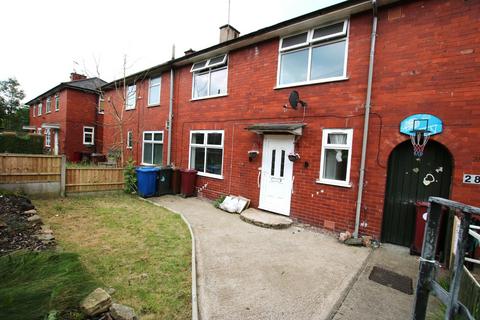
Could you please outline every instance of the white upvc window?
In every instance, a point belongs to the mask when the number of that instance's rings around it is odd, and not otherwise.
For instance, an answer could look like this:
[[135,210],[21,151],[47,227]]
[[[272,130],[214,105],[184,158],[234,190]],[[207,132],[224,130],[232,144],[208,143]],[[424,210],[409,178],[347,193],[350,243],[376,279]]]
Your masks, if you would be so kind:
[[227,95],[228,73],[228,59],[227,54],[216,56],[216,57],[195,63],[192,66],[191,71],[193,75],[192,86],[192,99],[200,99]]
[[37,106],[37,115],[40,116],[42,115],[42,103],[39,103]]
[[51,111],[51,97],[48,97],[46,100],[46,108],[45,113],[50,113]]
[[94,127],[86,126],[84,126],[83,129],[83,144],[86,145],[94,145]]
[[127,134],[126,145],[127,149],[132,149],[133,147],[133,131],[128,131]]
[[149,82],[148,101],[148,106],[156,106],[160,104],[161,84],[161,76],[153,78],[150,78]]
[[45,130],[44,128],[45,140],[45,147],[50,147],[51,145],[51,139],[50,130],[51,129],[47,128]]
[[59,93],[56,93],[55,98],[55,111],[59,111],[60,105],[60,97]]
[[126,110],[130,110],[135,109],[136,103],[136,85],[134,84],[132,85],[130,85],[127,87],[125,100],[126,104]]
[[153,165],[161,165],[163,162],[163,131],[144,131],[143,134],[142,162],[142,164]]
[[32,108],[32,116],[35,117],[36,115],[36,105],[33,105]]
[[101,93],[98,98],[98,103],[97,110],[98,114],[104,114],[105,104],[105,100],[103,95]]
[[324,129],[322,137],[321,162],[320,165],[320,176],[318,182],[319,183],[329,184],[346,187],[351,187],[350,178],[350,174],[352,150],[353,129]]
[[42,131],[42,129],[41,128],[37,128],[37,134],[41,135]]
[[348,46],[348,20],[332,23],[318,27],[290,36],[284,37],[280,40],[278,66],[277,83],[277,87],[286,87],[305,84],[326,82],[346,79]]
[[198,175],[216,178],[223,178],[223,166],[224,132],[223,130],[197,130],[191,131],[190,138],[190,144],[189,167],[198,171]]

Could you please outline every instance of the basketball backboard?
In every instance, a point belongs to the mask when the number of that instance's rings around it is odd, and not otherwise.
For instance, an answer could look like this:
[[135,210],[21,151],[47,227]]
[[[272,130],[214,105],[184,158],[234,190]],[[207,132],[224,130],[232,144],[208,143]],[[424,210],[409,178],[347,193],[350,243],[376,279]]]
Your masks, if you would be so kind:
[[437,117],[429,114],[414,114],[404,119],[400,124],[400,132],[406,135],[415,136],[417,132],[422,131],[425,136],[429,136],[441,133],[443,130],[443,124],[441,120]]

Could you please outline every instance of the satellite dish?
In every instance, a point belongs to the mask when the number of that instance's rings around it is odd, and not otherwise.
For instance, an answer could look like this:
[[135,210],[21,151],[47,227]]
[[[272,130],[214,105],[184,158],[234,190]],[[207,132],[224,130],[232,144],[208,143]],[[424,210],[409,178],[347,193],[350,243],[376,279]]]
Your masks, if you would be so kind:
[[300,101],[299,94],[296,90],[292,90],[289,96],[289,102],[291,107],[296,110],[298,107],[299,102],[301,106],[305,108],[307,105],[307,103],[301,100]]
[[297,109],[299,101],[299,95],[297,91],[296,90],[292,90],[289,96],[289,101],[290,105],[293,109]]

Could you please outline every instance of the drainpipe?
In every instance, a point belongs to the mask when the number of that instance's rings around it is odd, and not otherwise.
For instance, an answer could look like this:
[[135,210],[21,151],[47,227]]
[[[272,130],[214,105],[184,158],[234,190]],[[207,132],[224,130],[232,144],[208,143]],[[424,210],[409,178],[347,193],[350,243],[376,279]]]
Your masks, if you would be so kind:
[[[174,89],[173,91],[174,81],[174,75],[173,64],[171,65],[170,74],[170,78],[169,99],[169,104],[168,125],[168,136],[167,157],[167,165],[171,165],[171,160],[172,138],[172,130],[173,108],[173,97]],[[175,45],[173,45],[172,48],[172,60],[174,60],[175,56]]]
[[377,5],[376,0],[372,0],[373,16],[371,39],[370,54],[368,74],[367,89],[365,108],[364,125],[362,146],[361,161],[359,175],[358,190],[356,212],[354,238],[358,238],[361,212],[363,191],[365,174],[365,167],[367,148],[371,102],[373,71],[375,52],[375,47],[377,32]]
[[172,133],[172,129],[173,109],[173,96],[174,74],[173,65],[170,70],[170,79],[169,104],[168,125],[168,137],[167,158],[167,165],[171,165],[171,151]]

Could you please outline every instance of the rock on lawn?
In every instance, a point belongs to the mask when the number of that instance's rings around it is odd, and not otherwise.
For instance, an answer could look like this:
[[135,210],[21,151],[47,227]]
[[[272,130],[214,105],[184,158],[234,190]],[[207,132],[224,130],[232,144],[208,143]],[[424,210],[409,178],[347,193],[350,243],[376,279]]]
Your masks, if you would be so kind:
[[110,308],[110,313],[113,319],[116,320],[136,320],[138,319],[133,308],[123,305],[115,303],[114,302]]
[[80,305],[81,309],[86,315],[90,316],[94,316],[104,312],[108,311],[112,304],[112,300],[109,294],[105,290],[98,288],[91,293],[82,301]]

